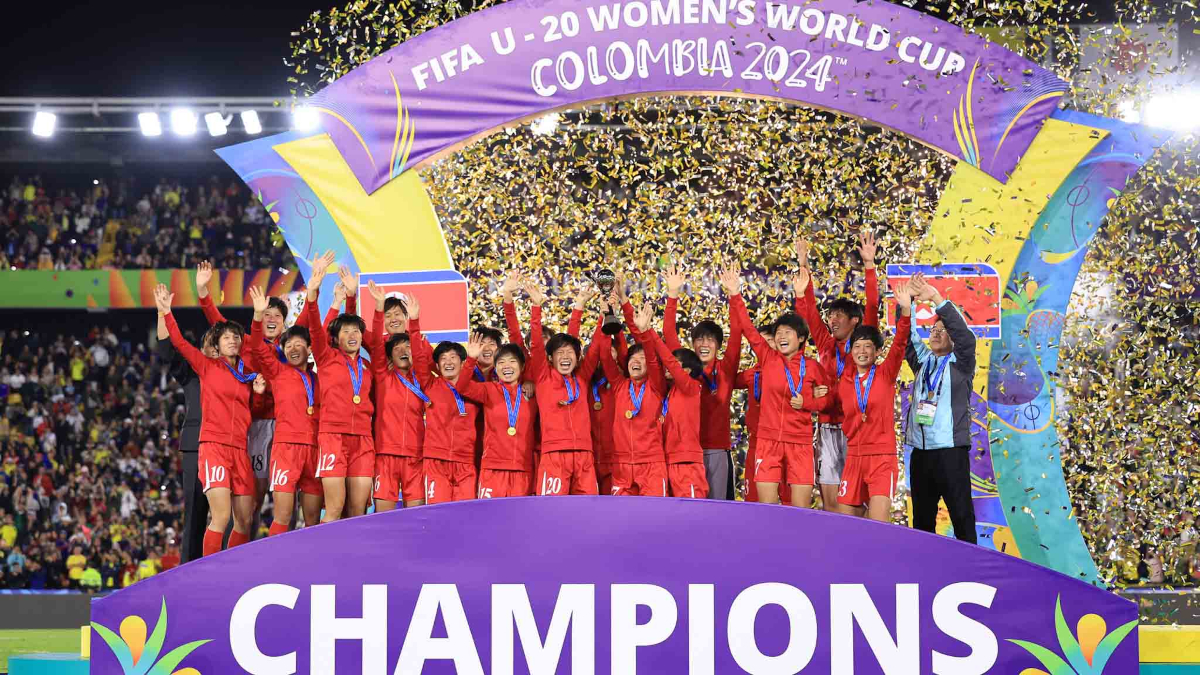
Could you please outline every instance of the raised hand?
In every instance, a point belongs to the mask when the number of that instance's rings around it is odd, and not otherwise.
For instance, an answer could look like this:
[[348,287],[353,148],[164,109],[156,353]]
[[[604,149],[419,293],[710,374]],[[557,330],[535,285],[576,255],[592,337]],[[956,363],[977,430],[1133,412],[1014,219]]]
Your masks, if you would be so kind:
[[727,295],[736,295],[740,293],[741,284],[740,271],[735,264],[732,266],[723,268],[720,272],[719,277],[723,288]]
[[477,333],[472,333],[469,337],[466,347],[466,351],[468,358],[477,359],[481,354],[483,341],[481,336]]
[[806,267],[801,267],[797,273],[793,276],[792,280],[794,292],[797,297],[803,296],[811,282],[811,271]]
[[943,299],[939,291],[931,284],[926,279],[924,273],[918,273],[912,277],[910,284],[914,296],[918,301],[927,302],[936,305],[941,303]]
[[639,333],[645,333],[650,329],[654,315],[654,311],[650,303],[647,302],[642,304],[636,313],[634,318],[635,326]]
[[261,394],[265,393],[267,386],[266,379],[259,373],[252,382],[252,389],[255,394]]
[[520,288],[521,282],[521,276],[519,270],[513,269],[505,278],[501,286],[500,291],[504,302],[510,304],[513,302],[515,292]]
[[323,282],[331,262],[331,251],[327,251],[324,255],[314,258],[311,262],[311,271],[308,281],[308,298],[310,301],[315,299],[319,288]]
[[607,298],[607,302],[610,310],[615,313],[621,307],[621,302],[618,294],[615,289]]
[[420,304],[415,295],[410,293],[405,296],[405,303],[407,310],[407,315],[409,320],[412,321],[419,319],[420,311]]
[[682,270],[672,261],[664,271],[664,279],[667,289],[667,294],[669,298],[678,298],[681,290],[686,281],[686,277]]
[[864,269],[874,269],[875,265],[876,247],[874,234],[872,230],[868,229],[864,229],[860,232],[858,249],[863,260],[864,265]]
[[332,306],[336,307],[340,307],[346,299],[347,295],[344,285],[340,281],[335,284],[334,291],[334,302]]
[[573,308],[582,311],[586,308],[588,302],[599,294],[599,292],[595,285],[587,280],[583,280],[580,284],[576,292]]
[[249,293],[251,297],[254,310],[254,316],[255,320],[261,320],[263,313],[268,306],[269,299],[265,294],[262,288],[257,286],[250,286]]
[[154,290],[154,297],[157,309],[160,314],[165,314],[170,313],[174,295],[169,291],[166,285],[159,283]]
[[368,291],[375,300],[376,311],[383,312],[386,299],[386,293],[383,289],[378,287],[373,280],[368,282]]
[[545,300],[545,293],[540,284],[536,279],[527,276],[523,278],[523,288],[530,298],[531,302],[536,306],[541,306]]
[[618,299],[622,305],[624,301],[628,300],[626,285],[626,278],[624,274],[621,270],[616,270],[614,274],[615,278],[615,282],[614,289],[617,294]]
[[347,297],[352,296],[357,294],[358,286],[358,281],[357,276],[344,264],[339,266],[337,271],[339,276],[340,283],[342,283],[346,290]]
[[808,269],[809,265],[809,244],[805,236],[799,235],[794,239],[793,247],[799,264],[802,269]]
[[896,289],[894,295],[898,305],[902,312],[907,315],[911,311],[912,297],[911,280]]
[[197,264],[196,277],[196,284],[198,297],[203,298],[208,297],[208,286],[211,281],[213,273],[211,262],[205,261]]

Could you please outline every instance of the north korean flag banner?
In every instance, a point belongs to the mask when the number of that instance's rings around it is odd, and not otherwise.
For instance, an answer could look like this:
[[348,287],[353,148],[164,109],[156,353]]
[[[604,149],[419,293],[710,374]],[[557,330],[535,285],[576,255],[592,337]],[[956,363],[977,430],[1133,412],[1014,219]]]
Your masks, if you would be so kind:
[[[453,269],[432,271],[377,273],[363,273],[359,275],[359,288],[365,290],[367,283],[373,281],[389,295],[406,298],[415,295],[421,306],[420,321],[422,332],[432,344],[441,341],[467,342],[469,332],[467,279]],[[374,313],[366,310],[370,297],[360,290],[360,315],[370,329]]]
[[[944,263],[939,265],[895,264],[886,266],[888,289],[893,292],[917,273],[924,273],[927,282],[934,286],[944,298],[953,302],[960,308],[968,324],[980,339],[998,340],[1001,335],[1000,313],[1002,296],[1000,275],[993,266],[982,263]],[[928,330],[936,321],[936,315],[930,306],[921,306],[914,317],[915,321],[914,331],[923,339],[928,337]],[[894,316],[896,310],[894,295],[890,295],[889,314]]]

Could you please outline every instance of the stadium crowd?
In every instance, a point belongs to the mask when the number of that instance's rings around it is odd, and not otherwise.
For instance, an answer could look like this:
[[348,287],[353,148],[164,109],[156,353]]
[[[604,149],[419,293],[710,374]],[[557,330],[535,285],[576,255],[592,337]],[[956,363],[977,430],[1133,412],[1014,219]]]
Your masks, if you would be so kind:
[[139,179],[93,180],[91,185],[53,184],[37,176],[14,177],[0,183],[0,214],[0,269],[76,270],[104,268],[148,269],[188,268],[205,259],[225,269],[258,269],[290,265],[291,257],[287,247],[272,245],[270,215],[261,202],[237,181],[222,182],[216,177],[190,185],[163,177],[147,188]]

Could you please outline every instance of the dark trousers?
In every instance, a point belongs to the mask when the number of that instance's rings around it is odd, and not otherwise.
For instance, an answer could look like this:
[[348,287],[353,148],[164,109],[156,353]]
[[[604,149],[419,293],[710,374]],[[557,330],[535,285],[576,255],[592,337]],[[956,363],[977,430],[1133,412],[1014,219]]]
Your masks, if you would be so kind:
[[944,500],[948,509],[956,538],[973,544],[977,543],[975,520],[971,491],[969,446],[960,446],[952,448],[931,450],[912,449],[909,471],[913,512],[913,528],[934,533],[940,500]]
[[204,533],[207,528],[209,511],[207,499],[203,493],[203,485],[198,476],[198,452],[182,452],[182,482],[184,497],[184,521],[182,531],[179,536],[181,542],[181,560],[185,563],[200,558],[202,553]]

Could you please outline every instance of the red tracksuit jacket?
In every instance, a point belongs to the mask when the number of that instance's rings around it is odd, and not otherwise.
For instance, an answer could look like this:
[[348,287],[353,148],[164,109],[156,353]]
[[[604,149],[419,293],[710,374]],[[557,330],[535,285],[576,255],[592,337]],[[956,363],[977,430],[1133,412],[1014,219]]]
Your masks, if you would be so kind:
[[[251,415],[253,420],[266,419],[275,419],[275,408],[273,391],[269,386],[263,394],[251,393]],[[227,320],[215,304],[211,295],[198,299],[204,314],[211,326]],[[256,372],[262,370],[258,360],[259,353],[248,340],[244,340],[241,355],[247,366],[253,368]],[[258,338],[270,346],[275,360],[286,363],[286,359],[282,354],[277,340],[268,340],[261,334]],[[294,325],[308,327],[309,317],[307,312],[301,311]],[[325,325],[338,315],[338,309],[332,306],[326,316]],[[347,307],[354,307],[355,296],[347,297]]]
[[[904,353],[910,336],[911,320],[909,316],[901,315],[897,321],[896,335],[883,362],[875,367],[875,376],[867,398],[867,421],[863,423],[858,405],[855,382],[858,375],[856,366],[852,363],[847,365],[838,384],[840,404],[844,415],[842,427],[847,439],[847,456],[894,455],[897,451],[897,441],[894,418],[897,377],[904,360]],[[862,386],[866,384],[869,373],[861,378]]]
[[[374,405],[372,400],[373,382],[369,364],[358,355],[352,359],[340,349],[330,345],[329,332],[321,327],[311,331],[314,356],[322,379],[322,412],[319,429],[320,433],[335,433],[360,436],[372,436]],[[383,323],[383,312],[375,311],[373,319],[374,330],[367,330],[362,337],[362,345],[370,351],[377,350],[382,351],[381,334]],[[353,402],[352,367],[357,374],[356,362],[362,360],[362,377],[359,391],[360,401],[357,405]],[[306,304],[305,312],[309,312],[309,326],[320,326],[318,304],[315,300]]]
[[[833,400],[830,395],[818,398],[812,393],[815,386],[829,384],[817,361],[803,356],[803,350],[797,352],[787,359],[779,352],[771,347],[752,326],[741,294],[730,297],[730,309],[735,313],[740,326],[747,327],[744,332],[758,360],[762,386],[762,399],[755,441],[767,440],[811,445],[813,438],[813,413],[825,408]],[[794,410],[789,403],[792,395],[784,368],[800,386],[803,400],[803,410]],[[805,373],[801,383],[800,371],[803,360]]]
[[579,394],[574,401],[566,405],[559,404],[568,401],[567,379],[551,366],[545,355],[545,346],[541,328],[541,307],[535,306],[532,311],[530,356],[526,365],[535,384],[536,398],[540,412],[541,452],[570,451],[583,451],[592,452],[591,424],[587,399],[587,387],[593,373],[598,366],[599,356],[597,337],[603,335],[599,321],[592,341],[570,379],[572,388]]
[[[399,372],[392,366],[385,344],[369,351],[371,358],[371,371],[374,383],[376,413],[375,418],[375,451],[380,454],[421,458],[424,445],[426,403],[401,382]],[[415,377],[416,370],[415,361],[406,378],[409,383],[421,389],[420,379]]]
[[[631,464],[666,462],[660,418],[662,405],[662,393],[665,389],[657,352],[652,344],[646,344],[647,337],[635,333],[636,340],[643,345],[647,362],[647,373],[640,383],[635,383],[626,376],[612,358],[610,350],[601,348],[601,363],[609,380],[613,383],[613,421],[609,429],[615,444],[614,463]],[[634,411],[633,397],[640,391],[642,397],[641,404],[636,415],[627,418],[626,413]]]
[[671,373],[673,380],[666,393],[668,412],[663,420],[664,446],[668,464],[693,463],[703,463],[703,448],[700,442],[701,381],[693,379],[688,371],[684,370],[667,346],[654,331],[647,331],[647,347],[656,349],[660,360]]
[[410,319],[408,326],[412,349],[413,371],[421,382],[422,388],[433,404],[426,411],[426,432],[424,440],[424,458],[475,464],[476,418],[479,413],[479,407],[463,398],[464,414],[460,414],[452,387],[471,378],[464,362],[456,382],[448,382],[439,376],[433,374],[433,350],[421,333],[419,321]]
[[[168,313],[165,320],[172,344],[197,374],[201,383],[201,408],[203,412],[199,439],[201,443],[219,443],[245,449],[250,421],[249,399],[252,384],[239,382],[225,360],[219,358],[210,359],[184,339],[172,314]],[[254,372],[247,367],[244,372]]]
[[[741,333],[737,328],[734,318],[731,314],[729,336],[723,357],[715,360],[706,368],[704,377],[701,381],[700,441],[704,449],[729,449],[731,445],[730,422],[731,415],[730,404],[740,360],[741,344]],[[676,326],[677,298],[668,298],[664,317],[663,340],[672,351],[681,347]]]
[[[461,395],[480,404],[485,422],[485,430],[481,468],[487,470],[523,471],[532,473],[535,435],[538,413],[535,402],[524,400],[520,384],[507,385],[498,381],[480,382],[473,377],[459,378],[459,390]],[[517,408],[516,435],[508,435],[509,421],[508,407],[504,393],[508,390],[509,400]],[[463,369],[468,373],[473,372],[476,363],[474,359],[468,359]]]
[[[607,464],[620,461],[628,461],[613,459],[616,452],[614,436],[615,394],[614,381],[605,368],[601,384],[591,383],[588,388],[591,428],[596,464]],[[568,327],[568,333],[578,338],[582,321],[582,311],[573,308]],[[613,336],[618,353],[618,362],[624,364],[629,350],[623,333]],[[631,306],[627,321],[627,326],[633,327]],[[606,354],[611,358],[611,351],[601,351],[601,358]],[[598,400],[601,404],[600,410],[595,410],[595,404]]]
[[[751,446],[755,443],[761,410],[762,382],[760,366],[756,365],[751,368],[738,373],[735,384],[735,389],[745,389],[748,393],[745,421]],[[830,393],[832,397],[832,388]]]
[[305,385],[299,369],[277,359],[275,349],[263,336],[263,321],[253,321],[249,342],[254,351],[260,372],[270,384],[270,391],[274,391],[274,406],[278,414],[273,441],[313,446],[317,445],[317,436],[320,417],[320,391],[316,374],[305,365],[305,371],[313,391],[313,415],[308,414],[309,401]]
[[[854,367],[849,352],[850,345],[835,340],[822,320],[817,306],[812,283],[810,283],[803,297],[795,299],[795,312],[805,320],[810,330],[812,343],[816,346],[821,367],[830,383],[837,383],[842,375],[838,373],[838,355],[842,356],[843,370]],[[874,269],[865,270],[866,304],[862,325],[879,327],[878,311],[879,297],[878,280]],[[836,399],[831,406],[820,413],[819,422],[823,424],[842,424],[842,408]],[[837,387],[831,387],[830,394],[836,397]]]

